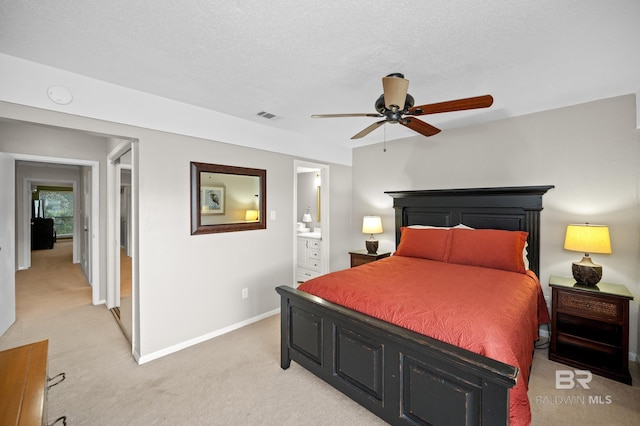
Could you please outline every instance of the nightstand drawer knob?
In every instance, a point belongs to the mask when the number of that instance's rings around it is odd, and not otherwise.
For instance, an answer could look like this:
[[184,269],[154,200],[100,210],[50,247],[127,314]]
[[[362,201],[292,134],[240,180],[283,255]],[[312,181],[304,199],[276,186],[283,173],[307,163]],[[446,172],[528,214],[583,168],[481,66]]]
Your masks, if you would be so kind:
[[590,308],[591,307],[589,303],[588,302],[585,306],[587,307],[585,308]]

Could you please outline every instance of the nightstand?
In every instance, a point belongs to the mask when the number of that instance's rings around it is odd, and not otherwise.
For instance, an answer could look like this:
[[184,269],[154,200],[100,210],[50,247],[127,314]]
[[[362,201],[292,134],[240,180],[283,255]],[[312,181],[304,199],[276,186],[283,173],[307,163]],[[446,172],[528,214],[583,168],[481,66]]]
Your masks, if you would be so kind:
[[390,252],[376,253],[371,254],[367,252],[367,250],[363,249],[361,250],[355,250],[349,252],[351,261],[351,267],[357,266],[372,262],[384,258],[389,257],[391,253]]
[[552,289],[552,307],[551,340],[549,359],[592,372],[599,375],[631,385],[631,378],[628,366],[629,302],[634,297],[624,285],[601,282],[595,287],[578,285],[573,278],[554,276],[550,276],[549,283]]

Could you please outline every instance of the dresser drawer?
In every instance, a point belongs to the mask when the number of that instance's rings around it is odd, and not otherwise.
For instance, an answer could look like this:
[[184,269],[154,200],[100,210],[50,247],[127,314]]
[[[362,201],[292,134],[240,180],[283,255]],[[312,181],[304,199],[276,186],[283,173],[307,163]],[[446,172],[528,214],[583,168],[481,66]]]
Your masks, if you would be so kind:
[[313,239],[309,239],[308,246],[309,250],[310,249],[320,250],[321,246],[321,241],[319,240]]
[[606,299],[602,297],[593,297],[572,292],[558,291],[557,311],[570,312],[574,314],[590,318],[599,318],[614,321],[620,321],[622,318],[622,307],[619,301]]
[[317,272],[320,272],[321,270],[320,260],[313,260],[313,259],[309,261],[309,263],[304,267],[310,269]]
[[308,280],[319,276],[322,275],[319,270],[317,271],[310,270],[305,268],[298,268],[296,272],[296,281],[299,282],[304,282]]
[[309,260],[313,261],[316,260],[320,260],[321,258],[321,254],[320,250],[312,249],[313,250],[309,250],[308,254]]

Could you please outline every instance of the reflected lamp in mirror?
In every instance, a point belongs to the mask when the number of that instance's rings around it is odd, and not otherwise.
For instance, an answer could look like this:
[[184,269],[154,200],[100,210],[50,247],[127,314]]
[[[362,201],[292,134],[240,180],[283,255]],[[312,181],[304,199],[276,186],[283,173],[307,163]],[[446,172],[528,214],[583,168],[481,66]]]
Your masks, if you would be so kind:
[[302,221],[304,223],[311,223],[312,221],[311,215],[310,212],[310,207],[308,207],[307,212],[303,214]]
[[590,253],[608,254],[612,253],[608,226],[600,225],[593,225],[588,224],[571,224],[567,226],[564,245],[565,250],[575,251],[584,253],[582,261],[572,263],[572,272],[574,278],[578,284],[588,286],[594,286],[601,280],[602,274],[602,266],[594,263],[590,257]]
[[381,220],[380,216],[364,216],[363,221],[362,232],[366,234],[370,234],[370,238],[365,242],[367,251],[368,253],[373,254],[377,253],[379,242],[374,238],[374,234],[378,234],[383,232]]
[[245,217],[245,221],[249,222],[253,222],[258,221],[259,215],[258,210],[246,210]]

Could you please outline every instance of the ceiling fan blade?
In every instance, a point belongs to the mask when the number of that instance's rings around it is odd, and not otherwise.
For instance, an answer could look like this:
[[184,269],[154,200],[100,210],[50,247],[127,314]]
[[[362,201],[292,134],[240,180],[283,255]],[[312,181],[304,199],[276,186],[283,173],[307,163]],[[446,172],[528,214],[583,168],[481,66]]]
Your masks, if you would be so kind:
[[393,105],[397,106],[401,111],[404,107],[409,84],[409,80],[396,76],[387,76],[382,79],[385,103],[386,109],[392,110]]
[[381,114],[371,113],[346,113],[342,114],[315,114],[310,116],[313,118],[330,118],[351,117],[382,117],[382,115]]
[[481,108],[485,108],[491,106],[493,102],[493,97],[490,95],[484,95],[482,96],[474,97],[448,101],[437,103],[415,106],[409,109],[408,114],[410,115],[419,116],[423,115],[457,111]]
[[431,125],[416,118],[406,117],[403,121],[399,121],[399,123],[427,137],[432,136],[440,132],[441,130]]
[[386,120],[383,120],[376,122],[367,127],[352,137],[350,138],[353,139],[358,139],[363,137],[367,135],[380,126],[386,122]]

